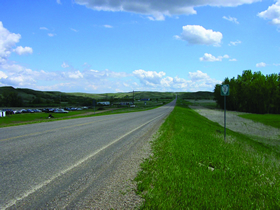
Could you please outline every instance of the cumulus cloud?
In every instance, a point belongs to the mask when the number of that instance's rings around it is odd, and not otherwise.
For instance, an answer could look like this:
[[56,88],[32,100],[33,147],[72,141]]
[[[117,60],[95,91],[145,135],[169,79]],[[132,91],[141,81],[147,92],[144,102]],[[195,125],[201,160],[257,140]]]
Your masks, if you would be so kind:
[[32,54],[33,53],[33,49],[29,47],[24,47],[20,46],[15,49],[13,51],[20,55],[27,54]]
[[228,55],[220,56],[216,57],[211,54],[207,53],[205,53],[203,57],[200,57],[200,61],[213,62],[218,61],[222,61],[223,57],[224,58],[228,59],[229,57]]
[[53,72],[46,72],[42,70],[38,71],[34,71],[23,66],[14,63],[8,62],[4,63],[6,64],[0,64],[0,69],[2,70],[0,74],[0,83],[3,85],[7,85],[17,87],[27,87],[37,89],[36,86],[37,82],[41,80],[48,81],[54,80],[54,78],[57,79],[61,79],[61,77],[57,74]]
[[104,25],[105,28],[113,28],[113,26],[109,25]]
[[146,85],[151,86],[157,86],[159,83],[160,85],[161,79],[164,75],[165,76],[166,73],[161,71],[162,72],[157,73],[156,71],[147,71],[141,69],[133,71],[133,75],[137,78],[140,79],[140,82]]
[[147,15],[150,20],[164,20],[165,16],[180,15],[189,15],[197,13],[195,7],[207,6],[228,7],[233,7],[245,4],[249,4],[260,1],[262,0],[228,0],[224,1],[210,0],[204,1],[206,0],[187,0],[189,1],[176,0],[172,1],[168,0],[133,0],[108,0],[104,1],[96,0],[75,0],[76,3],[98,11],[114,11],[129,12]]
[[197,91],[204,90],[213,91],[214,88],[216,84],[220,84],[222,82],[217,80],[210,78],[210,76],[198,70],[199,71],[193,72],[189,72],[188,76],[189,76],[190,80],[185,79],[183,78],[166,76],[165,72],[146,71],[141,69],[139,70],[135,70],[133,73],[134,76],[140,80],[141,86],[137,85],[138,86],[132,85],[132,86],[136,87],[136,89],[142,90],[146,90],[146,89],[150,90],[171,91]]
[[0,22],[0,61],[2,61],[2,62],[7,59],[13,50],[12,49],[19,41],[22,35],[13,33],[9,32],[6,28],[5,29],[1,21]]
[[27,54],[32,54],[33,51],[31,47],[24,47],[20,46],[13,49],[15,46],[19,41],[21,37],[21,35],[19,34],[12,33],[4,27],[2,22],[0,20],[0,65],[3,65],[7,63],[8,62],[8,58],[12,52],[14,52],[20,55]]
[[0,79],[4,78],[5,80],[8,76],[2,71],[0,71]]
[[238,40],[236,41],[231,41],[229,44],[229,46],[235,46],[242,43],[242,42]]
[[188,89],[191,91],[195,91],[204,90],[213,91],[216,84],[221,84],[221,81],[212,78],[206,73],[201,72],[203,71],[198,70],[195,72],[189,72],[189,76],[191,79],[191,81],[189,85],[190,88]]
[[57,34],[49,33],[48,32],[48,36],[51,37],[55,36]]
[[256,67],[260,68],[261,67],[266,67],[268,65],[266,63],[262,62],[259,63],[258,64],[257,62]]
[[78,70],[79,71],[72,72],[68,72],[64,74],[66,75],[70,78],[72,79],[76,79],[83,78],[84,77],[82,73]]
[[268,7],[268,9],[259,13],[258,14],[259,17],[264,19],[268,19],[271,20],[271,23],[276,25],[280,25],[280,0],[278,0],[276,3],[271,6]]
[[237,18],[229,16],[228,17],[224,16],[223,15],[223,19],[227,20],[236,24],[239,24],[239,21],[238,23]]
[[207,45],[220,46],[221,41],[223,37],[222,33],[220,32],[216,32],[210,29],[206,29],[203,27],[199,25],[185,25],[187,26],[183,26],[183,31],[181,35],[180,36],[176,35],[175,38],[183,40],[188,42],[189,44],[194,45]]

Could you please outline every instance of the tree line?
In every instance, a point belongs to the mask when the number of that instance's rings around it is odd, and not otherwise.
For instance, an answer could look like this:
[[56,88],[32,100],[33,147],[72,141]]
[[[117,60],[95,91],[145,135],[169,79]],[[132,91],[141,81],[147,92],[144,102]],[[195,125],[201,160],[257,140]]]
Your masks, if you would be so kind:
[[[241,76],[239,75],[235,78],[230,79],[226,77],[222,84],[229,84],[230,94],[229,96],[226,96],[226,109],[236,111],[247,112],[261,114],[269,113],[280,114],[280,74],[272,74],[264,76],[261,72],[254,72],[253,74],[251,70],[245,70]],[[221,85],[217,84],[214,90],[214,96],[217,103],[221,108],[224,108],[224,96],[221,96],[220,92],[221,90]]]

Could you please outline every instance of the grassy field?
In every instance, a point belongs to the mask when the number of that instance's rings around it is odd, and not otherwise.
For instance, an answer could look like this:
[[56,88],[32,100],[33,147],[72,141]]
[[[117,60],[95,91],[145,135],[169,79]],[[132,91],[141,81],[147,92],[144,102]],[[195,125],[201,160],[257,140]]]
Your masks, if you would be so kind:
[[208,100],[210,99],[206,100],[205,99],[199,100],[189,99],[185,99],[185,101],[190,102],[192,105],[197,106],[201,106],[212,109],[217,109],[217,107],[218,109],[217,104],[215,100]]
[[[36,123],[45,122],[63,119],[68,119],[72,117],[72,118],[78,115],[88,113],[86,112],[90,112],[88,110],[85,110],[81,111],[75,111],[67,113],[43,113],[45,112],[39,113],[25,113],[19,114],[9,115],[5,117],[0,117],[0,127],[3,127],[15,125],[30,123]],[[51,114],[54,118],[49,118],[47,117]]]
[[266,125],[273,126],[271,127],[279,128],[280,130],[280,115],[278,114],[243,114],[238,116],[247,119],[253,120],[253,121],[262,123]]
[[223,128],[217,124],[201,116],[186,106],[187,102],[178,101],[178,104],[162,126],[160,130],[160,135],[152,144],[153,156],[145,160],[141,166],[142,168],[135,180],[138,182],[138,193],[146,200],[141,209],[280,209],[280,161],[280,155],[272,152],[271,149],[259,143],[252,141],[249,137],[227,130],[227,142],[225,143],[223,137]]
[[[0,127],[14,126],[15,125],[35,123],[46,122],[57,120],[71,119],[75,118],[88,117],[113,114],[118,114],[131,112],[144,111],[151,109],[153,109],[168,103],[173,100],[168,100],[151,101],[146,102],[146,106],[143,102],[135,102],[136,107],[134,108],[130,108],[129,106],[125,106],[117,108],[117,106],[113,106],[103,107],[105,110],[98,111],[99,106],[98,108],[97,106],[95,110],[95,115],[94,113],[94,109],[88,109],[80,111],[71,111],[68,113],[26,113],[10,115],[5,117],[0,117]],[[55,118],[48,118],[49,114],[50,114]]]

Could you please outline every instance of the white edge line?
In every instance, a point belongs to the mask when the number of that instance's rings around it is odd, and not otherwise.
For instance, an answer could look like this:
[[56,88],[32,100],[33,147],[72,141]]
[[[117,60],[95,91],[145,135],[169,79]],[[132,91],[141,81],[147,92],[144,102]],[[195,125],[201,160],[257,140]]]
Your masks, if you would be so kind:
[[117,142],[126,136],[137,130],[154,120],[160,117],[165,114],[162,114],[158,116],[141,125],[125,134],[117,139],[108,144],[109,145],[104,146],[98,150],[86,157],[76,163],[70,167],[53,176],[49,179],[40,184],[39,184],[35,186],[30,190],[26,192],[21,196],[13,200],[9,201],[7,205],[4,208],[0,206],[0,209],[6,209],[16,204],[16,202],[21,200],[27,197],[31,194],[35,192],[44,186],[48,184],[54,180],[55,179],[65,174],[76,167],[80,165],[94,156],[103,150]]

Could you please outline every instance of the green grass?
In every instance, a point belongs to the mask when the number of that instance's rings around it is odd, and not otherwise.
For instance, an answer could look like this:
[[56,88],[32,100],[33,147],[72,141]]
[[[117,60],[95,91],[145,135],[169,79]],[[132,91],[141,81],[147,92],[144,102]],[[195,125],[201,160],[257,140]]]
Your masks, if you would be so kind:
[[[39,113],[25,113],[19,114],[9,115],[5,117],[1,117],[0,120],[0,127],[4,127],[9,126],[23,124],[31,123],[35,123],[51,121],[61,119],[65,119],[65,118],[69,119],[69,117],[75,117],[75,115],[86,113],[88,111],[72,111],[74,112],[65,113],[43,113],[45,112]],[[48,119],[49,114],[50,114],[55,117],[53,118]]]
[[[154,101],[148,102],[144,106],[144,102],[136,102],[136,107],[134,108],[130,108],[129,106],[119,107],[118,109],[110,111],[99,113],[98,108],[100,107],[95,108],[96,113],[94,115],[94,109],[91,109],[79,111],[71,111],[67,113],[26,113],[10,115],[5,117],[0,117],[0,127],[16,126],[17,125],[36,123],[46,122],[58,120],[72,119],[77,118],[89,117],[105,115],[116,114],[126,113],[133,112],[144,111],[156,108],[163,105],[168,103],[172,101],[170,100],[162,100],[158,102]],[[79,115],[81,114],[85,114],[90,112],[92,114],[81,116]],[[107,109],[115,108],[117,107],[105,107],[105,111]],[[49,114],[53,114],[51,115],[55,118],[48,118]],[[161,103],[164,102],[164,104]]]
[[280,130],[280,115],[278,114],[241,114],[240,117],[247,119],[253,120],[253,121],[262,123],[266,125],[273,126],[271,127],[279,128]]
[[142,209],[280,209],[280,190],[279,154],[273,153],[270,148],[253,141],[249,137],[227,130],[227,143],[224,142],[223,135],[223,128],[219,125],[206,119],[184,105],[182,101],[177,101],[180,106],[176,106],[174,110],[165,121],[160,130],[161,134],[152,144],[153,156],[145,160],[141,166],[142,168],[135,180],[139,183],[137,192],[145,199]]
[[217,105],[216,101],[212,100],[208,100],[204,99],[200,100],[189,99],[185,99],[185,101],[189,102],[190,105],[199,106],[201,106],[212,109],[217,109]]

